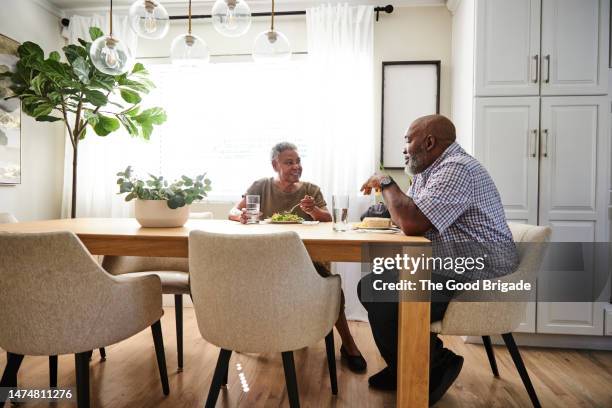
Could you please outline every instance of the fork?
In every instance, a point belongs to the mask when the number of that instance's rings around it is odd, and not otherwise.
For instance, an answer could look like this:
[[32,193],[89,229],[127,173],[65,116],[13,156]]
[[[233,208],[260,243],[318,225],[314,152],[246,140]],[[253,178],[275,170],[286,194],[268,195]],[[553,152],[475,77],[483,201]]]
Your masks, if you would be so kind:
[[285,212],[286,213],[288,214],[293,212],[300,204],[299,201],[297,204],[293,206],[290,210]]

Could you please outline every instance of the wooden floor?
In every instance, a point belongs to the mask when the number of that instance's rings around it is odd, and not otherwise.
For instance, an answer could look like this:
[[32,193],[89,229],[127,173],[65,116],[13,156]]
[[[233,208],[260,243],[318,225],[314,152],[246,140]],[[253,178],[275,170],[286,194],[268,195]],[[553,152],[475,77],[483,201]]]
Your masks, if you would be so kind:
[[[107,362],[101,362],[98,352],[94,353],[90,371],[92,407],[203,407],[219,349],[200,338],[192,308],[185,308],[185,371],[177,374],[174,310],[168,307],[162,320],[171,392],[167,398],[163,396],[159,380],[150,329],[107,349]],[[522,348],[522,354],[543,407],[612,407],[612,352],[581,351],[552,349]],[[394,394],[369,390],[367,384],[367,377],[385,366],[376,349],[367,324],[352,322],[351,328],[369,364],[368,374],[355,375],[339,364],[339,394],[336,398],[331,395],[323,342],[295,353],[299,390],[303,407],[394,407],[395,401]],[[530,407],[529,400],[508,353],[501,347],[495,347],[501,378],[493,378],[483,346],[463,344],[460,338],[449,337],[444,339],[446,346],[465,357],[465,363],[458,380],[436,407]],[[267,407],[288,406],[280,355],[234,354],[231,359],[228,389],[221,391],[217,407]],[[44,357],[26,357],[19,373],[19,383],[21,388],[41,388],[48,386],[48,360]],[[59,387],[74,387],[74,356],[60,356],[59,361]],[[244,392],[238,376],[237,364],[241,365],[250,391]],[[6,364],[5,352],[0,354],[0,369]],[[336,335],[336,349],[339,362],[339,339]],[[28,404],[22,406],[49,406],[49,404]],[[75,405],[59,403],[57,407]]]

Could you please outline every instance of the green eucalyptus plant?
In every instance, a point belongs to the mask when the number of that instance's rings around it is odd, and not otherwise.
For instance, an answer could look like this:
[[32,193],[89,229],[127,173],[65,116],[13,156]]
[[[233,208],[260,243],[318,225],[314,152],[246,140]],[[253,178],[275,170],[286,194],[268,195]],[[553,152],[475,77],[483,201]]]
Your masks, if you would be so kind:
[[211,181],[202,174],[192,178],[183,175],[179,180],[170,183],[161,176],[157,177],[149,173],[149,180],[143,180],[134,176],[131,166],[128,166],[125,171],[117,173],[118,178],[117,183],[120,189],[119,194],[128,193],[124,201],[130,201],[136,198],[142,200],[166,200],[169,208],[174,209],[188,205],[194,201],[203,199],[211,189]]
[[[40,46],[32,42],[25,42],[17,49],[20,58],[13,73],[9,71],[0,73],[0,79],[9,78],[11,94],[7,99],[18,98],[21,102],[23,112],[41,122],[63,121],[68,132],[73,150],[71,217],[76,217],[77,166],[79,144],[84,138],[89,127],[97,136],[106,136],[123,126],[131,136],[148,140],[152,133],[154,125],[159,125],[166,121],[166,112],[158,107],[142,110],[139,105],[143,96],[155,87],[142,63],[137,63],[130,72],[115,76],[105,74],[97,70],[93,64],[89,55],[91,42],[79,39],[79,45],[73,44],[63,47],[65,63],[58,52],[52,51],[46,59]],[[98,27],[90,27],[89,32],[92,41],[104,35]],[[122,101],[118,102],[118,98],[110,98],[118,94]]]

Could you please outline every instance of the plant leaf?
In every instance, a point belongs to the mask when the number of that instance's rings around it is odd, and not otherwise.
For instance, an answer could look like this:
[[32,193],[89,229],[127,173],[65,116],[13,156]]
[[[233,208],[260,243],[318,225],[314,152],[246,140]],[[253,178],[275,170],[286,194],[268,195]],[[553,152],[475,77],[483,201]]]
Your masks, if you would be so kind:
[[88,102],[95,106],[105,106],[108,102],[106,95],[101,92],[97,90],[86,89],[85,88],[84,93]]
[[57,62],[59,62],[61,58],[60,54],[56,51],[52,51],[49,55],[49,60]]
[[21,59],[28,59],[29,56],[31,60],[44,60],[44,52],[40,46],[30,41],[25,41],[22,45],[18,47],[18,53]]
[[43,103],[42,103],[33,108],[32,112],[32,116],[36,118],[40,116],[48,116],[51,112],[53,108],[53,106],[49,104]]
[[47,116],[40,116],[36,117],[36,121],[43,122],[50,122],[63,121],[63,118],[61,118],[45,115]]
[[80,81],[85,84],[89,84],[90,82],[89,75],[90,71],[87,63],[83,57],[78,57],[72,62],[73,71],[77,76]]
[[89,28],[89,33],[92,40],[93,41],[94,41],[105,34],[103,32],[100,28],[94,26]]
[[98,114],[98,121],[93,127],[97,135],[102,136],[106,136],[111,133],[119,129],[121,123],[117,119]]
[[125,101],[129,103],[134,104],[140,103],[142,99],[138,93],[134,91],[125,89],[122,89],[120,92],[121,96]]
[[136,63],[133,68],[131,72],[133,74],[137,73],[144,74],[148,74],[148,71],[147,71],[142,63]]

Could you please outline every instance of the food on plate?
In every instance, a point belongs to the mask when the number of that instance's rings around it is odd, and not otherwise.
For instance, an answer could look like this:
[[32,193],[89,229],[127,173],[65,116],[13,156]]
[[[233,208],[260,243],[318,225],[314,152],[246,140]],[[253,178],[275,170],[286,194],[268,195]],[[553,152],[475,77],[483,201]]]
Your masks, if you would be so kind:
[[385,229],[391,227],[391,219],[389,218],[367,217],[365,217],[359,226],[361,228],[374,228]]
[[291,222],[300,223],[304,221],[305,220],[301,217],[297,215],[290,213],[277,213],[273,214],[271,218],[270,217],[271,222]]

